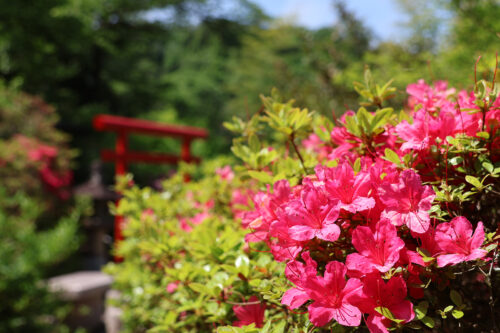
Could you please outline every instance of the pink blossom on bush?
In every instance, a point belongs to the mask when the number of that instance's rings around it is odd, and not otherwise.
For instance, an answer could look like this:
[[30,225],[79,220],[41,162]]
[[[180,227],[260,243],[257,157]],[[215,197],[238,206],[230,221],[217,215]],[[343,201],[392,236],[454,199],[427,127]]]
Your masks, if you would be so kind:
[[384,273],[390,270],[399,259],[399,252],[405,245],[403,241],[398,237],[396,227],[388,220],[382,220],[377,223],[375,233],[369,227],[359,226],[355,229],[352,235],[352,244],[359,253],[353,253],[348,255],[346,259],[346,265],[349,270],[356,271],[363,274],[368,274],[377,271]]
[[234,178],[234,173],[229,165],[227,165],[221,168],[218,168],[215,170],[216,174],[220,176],[222,180],[229,182],[231,182]]
[[467,261],[483,258],[488,252],[479,248],[483,245],[485,235],[482,222],[478,222],[476,229],[473,234],[472,224],[464,217],[460,216],[455,218],[450,222],[442,223],[436,227],[436,240],[441,248],[443,253],[436,259],[439,267],[456,264]]
[[435,196],[434,192],[430,186],[422,186],[420,176],[411,170],[405,170],[401,173],[399,183],[393,183],[383,182],[379,189],[379,197],[386,207],[381,216],[388,219],[396,226],[406,225],[412,231],[418,233],[423,233],[428,230],[430,223],[429,211]]
[[285,270],[285,274],[289,281],[290,281],[296,285],[296,287],[288,289],[284,294],[281,300],[282,304],[288,305],[292,310],[299,307],[309,300],[309,295],[305,287],[307,280],[314,278],[317,274],[317,263],[311,259],[309,252],[305,252],[301,255],[305,262],[305,264],[295,260],[288,262]]
[[406,283],[402,277],[393,277],[386,282],[380,277],[379,273],[375,273],[368,276],[362,280],[362,293],[357,293],[351,297],[351,301],[364,313],[368,313],[369,315],[366,321],[367,325],[371,332],[388,332],[387,328],[393,323],[383,315],[383,308],[387,309],[393,314],[395,318],[408,322],[414,319],[413,303],[406,299],[407,293]]
[[360,211],[364,211],[373,208],[375,204],[375,200],[368,195],[370,188],[370,179],[369,174],[365,172],[361,172],[355,175],[353,170],[347,161],[344,161],[335,168],[316,167],[315,171],[318,179],[324,183],[325,189],[331,198],[340,200],[340,208],[348,212],[353,213]]
[[329,200],[326,194],[319,188],[314,187],[311,181],[307,181],[302,189],[301,198],[288,202],[284,207],[285,214],[288,226],[288,232],[291,238],[298,241],[304,241],[309,240],[315,237],[325,240],[333,242],[337,240],[340,234],[340,227],[335,223],[339,215],[339,205],[338,200]]
[[260,303],[256,296],[251,296],[248,300],[249,303],[257,303],[255,304],[239,305],[233,306],[233,310],[239,320],[232,323],[235,326],[242,327],[254,323],[257,328],[263,327],[264,315],[266,307],[264,303]]
[[268,189],[267,193],[261,192],[256,194],[253,199],[256,209],[255,211],[251,211],[243,215],[242,222],[244,227],[252,229],[254,231],[246,236],[247,241],[255,242],[267,240],[269,229],[272,223],[278,219],[277,215],[280,211],[280,207],[282,203],[287,202],[291,194],[291,189],[287,180],[280,180],[274,184],[273,193]]
[[340,324],[346,326],[358,326],[361,321],[362,314],[360,310],[350,302],[350,297],[362,290],[362,283],[356,278],[345,280],[347,269],[343,263],[337,261],[333,261],[326,264],[324,277],[318,276],[312,277],[306,280],[304,287],[313,303],[308,306],[309,317],[311,322],[316,326],[324,326],[334,318]]
[[174,293],[177,289],[179,285],[180,282],[178,281],[174,282],[172,282],[167,285],[166,290],[169,293]]

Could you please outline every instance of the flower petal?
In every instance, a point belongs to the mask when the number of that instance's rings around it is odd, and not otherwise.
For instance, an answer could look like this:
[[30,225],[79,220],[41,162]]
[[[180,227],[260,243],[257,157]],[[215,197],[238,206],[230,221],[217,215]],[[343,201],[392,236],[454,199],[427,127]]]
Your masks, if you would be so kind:
[[282,298],[281,303],[290,307],[290,309],[295,309],[301,306],[310,299],[306,291],[298,289],[299,288],[291,288],[284,293]]

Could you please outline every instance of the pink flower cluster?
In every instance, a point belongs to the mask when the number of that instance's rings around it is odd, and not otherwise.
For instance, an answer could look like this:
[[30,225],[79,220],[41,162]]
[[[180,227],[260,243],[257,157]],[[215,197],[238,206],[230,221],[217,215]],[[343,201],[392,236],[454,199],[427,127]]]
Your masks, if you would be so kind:
[[[418,286],[422,281],[423,268],[434,263],[428,262],[416,251],[417,246],[434,258],[437,268],[483,258],[487,253],[481,247],[485,237],[481,221],[473,234],[471,222],[464,217],[458,217],[447,223],[432,223],[429,213],[435,195],[431,187],[422,185],[419,175],[409,169],[401,171],[381,163],[367,164],[356,174],[346,160],[333,168],[318,166],[314,175],[304,178],[302,184],[292,188],[287,181],[277,181],[272,191],[258,193],[254,198],[256,209],[244,215],[243,225],[254,230],[246,236],[249,242],[266,241],[277,261],[287,261],[286,277],[297,287],[287,290],[281,302],[294,309],[309,301],[313,301],[308,307],[310,319],[316,326],[323,326],[333,319],[345,326],[359,326],[363,313],[368,315],[365,323],[373,331],[386,331],[385,327],[391,324],[376,308],[383,307],[389,309],[397,319],[408,322],[414,318],[413,305],[407,298],[407,288],[411,288],[412,297],[418,298],[422,291]],[[320,257],[326,248],[334,248],[333,255],[344,262],[332,260],[327,262],[323,276],[317,274],[317,264],[311,257],[311,252]]]
[[28,158],[30,162],[36,163],[39,170],[40,178],[47,188],[50,191],[54,193],[62,199],[67,199],[70,195],[69,191],[65,188],[71,184],[73,176],[70,170],[59,171],[55,166],[57,157],[59,153],[57,147],[44,144],[35,139],[20,135],[16,135],[14,139],[16,140],[27,153]]
[[[396,125],[386,125],[384,131],[373,137],[374,147],[370,150],[359,149],[364,142],[345,128],[346,117],[355,115],[353,111],[347,111],[339,120],[339,126],[334,128],[331,133],[331,142],[327,143],[321,141],[316,134],[312,134],[305,142],[305,148],[318,154],[318,161],[348,158],[352,163],[359,157],[377,158],[383,156],[386,148],[394,150],[401,156],[407,153],[413,152],[418,154],[415,164],[427,161],[433,145],[446,140],[447,136],[455,137],[461,133],[471,137],[477,137],[478,132],[496,133],[500,128],[500,97],[493,101],[483,117],[480,107],[476,104],[476,97],[473,92],[461,91],[457,93],[453,88],[449,89],[446,82],[440,81],[433,86],[428,85],[422,79],[417,83],[408,85],[407,91],[409,95],[408,104],[410,121],[404,120]],[[500,160],[500,137],[492,137],[490,147],[492,154],[493,162]],[[428,165],[428,170],[432,169],[432,165]]]
[[[431,217],[429,213],[436,195],[431,186],[423,185],[420,173],[427,173],[432,166],[417,173],[413,168],[403,169],[384,159],[384,150],[389,147],[401,157],[411,151],[417,153],[414,166],[431,154],[431,147],[460,134],[474,137],[481,131],[495,131],[499,129],[500,103],[498,99],[484,118],[481,112],[471,113],[464,110],[477,110],[474,94],[460,92],[456,101],[449,96],[455,92],[440,81],[432,88],[421,81],[406,89],[410,95],[409,106],[417,110],[410,114],[412,121],[403,121],[396,125],[387,124],[382,132],[373,137],[373,150],[366,151],[361,139],[346,130],[343,126],[335,127],[331,134],[332,142],[317,150],[314,145],[319,144],[318,137],[310,137],[306,143],[308,149],[319,154],[319,160],[339,160],[337,167],[316,166],[314,174],[303,177],[300,184],[292,187],[286,180],[280,180],[263,192],[256,193],[253,197],[254,209],[240,214],[243,226],[251,231],[246,237],[246,242],[266,242],[276,261],[286,262],[285,276],[294,286],[283,294],[282,303],[293,309],[306,305],[310,321],[317,326],[323,326],[334,320],[343,326],[360,326],[362,318],[371,332],[386,332],[397,321],[404,324],[415,319],[412,300],[423,298],[423,282],[434,278],[446,267],[480,259],[486,260],[487,251],[481,248],[486,238],[482,222],[474,221],[476,229],[465,216],[454,217],[450,222],[439,222]],[[491,146],[492,151],[500,146],[497,137]],[[353,165],[358,157],[361,161],[355,171]],[[351,116],[352,112],[343,117],[341,124],[345,124],[345,116]]]
[[188,193],[187,200],[192,202],[192,206],[198,211],[194,216],[189,218],[180,216],[179,219],[179,225],[181,229],[187,232],[191,232],[193,229],[193,227],[202,223],[213,215],[212,210],[214,206],[214,200],[209,200],[205,203],[201,203],[195,200],[193,193]]

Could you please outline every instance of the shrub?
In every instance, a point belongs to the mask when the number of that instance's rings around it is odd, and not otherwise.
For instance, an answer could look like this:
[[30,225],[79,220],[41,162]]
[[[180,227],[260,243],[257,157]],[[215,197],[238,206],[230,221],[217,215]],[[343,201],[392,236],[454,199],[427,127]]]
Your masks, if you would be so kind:
[[39,99],[20,92],[13,86],[5,86],[0,83],[0,276],[0,332],[51,332],[68,331],[60,323],[68,308],[47,291],[43,280],[49,277],[50,272],[78,248],[77,232],[80,216],[89,206],[83,201],[68,200],[71,177],[71,157],[75,154],[66,147],[67,137],[55,128],[57,117],[53,109]]
[[496,201],[500,195],[500,102],[497,85],[479,81],[473,92],[457,91],[440,81],[431,86],[422,81],[407,86],[409,97],[405,110],[397,112],[385,105],[395,92],[389,83],[383,86],[375,84],[367,71],[364,83],[355,86],[362,99],[360,108],[331,121],[325,117],[282,101],[276,92],[263,100],[264,109],[246,122],[236,118],[225,126],[240,136],[234,140],[232,151],[243,162],[231,168],[204,168],[205,177],[184,185],[181,174],[166,182],[161,192],[133,187],[126,189],[118,210],[127,220],[126,239],[117,251],[125,257],[125,263],[108,267],[121,291],[126,325],[130,331],[237,332],[341,332],[364,328],[376,333],[399,329],[488,331],[497,329],[498,268],[499,212]]
[[7,195],[5,189],[0,187],[0,253],[0,296],[2,300],[0,307],[0,332],[62,332],[66,330],[60,323],[69,309],[52,294],[48,292],[43,282],[51,268],[69,256],[78,246],[76,235],[79,219],[85,205],[79,203],[70,214],[60,219],[53,228],[38,232],[36,220],[41,213],[40,205],[33,199],[18,192],[13,196]]
[[18,91],[15,86],[6,86],[0,81],[0,177],[2,185],[8,193],[13,194],[20,190],[30,196],[40,199],[40,203],[52,209],[60,205],[61,199],[68,199],[70,195],[69,188],[72,179],[71,162],[76,152],[67,148],[68,136],[55,128],[59,118],[54,109],[39,98]]

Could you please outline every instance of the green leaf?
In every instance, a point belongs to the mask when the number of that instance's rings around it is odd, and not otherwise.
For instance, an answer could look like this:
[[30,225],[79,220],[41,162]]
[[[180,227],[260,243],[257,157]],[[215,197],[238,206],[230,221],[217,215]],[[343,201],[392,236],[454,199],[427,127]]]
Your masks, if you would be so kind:
[[285,331],[285,329],[287,322],[283,320],[276,324],[275,324],[271,332],[272,333],[284,333]]
[[469,183],[475,187],[479,190],[480,190],[484,187],[483,186],[479,180],[479,179],[473,176],[467,175],[466,174],[465,180]]
[[449,161],[451,165],[455,166],[461,164],[463,162],[463,158],[460,156],[456,156],[452,158]]
[[250,150],[253,152],[259,152],[261,145],[257,135],[253,134],[251,134],[248,139],[249,143]]
[[371,134],[370,127],[370,123],[369,119],[371,115],[368,113],[366,109],[362,107],[362,108],[359,109],[356,116],[359,124],[361,124],[363,128],[365,133],[370,134]]
[[461,296],[457,291],[453,290],[451,290],[450,293],[450,297],[453,303],[458,307],[462,305],[463,303],[462,297]]
[[435,324],[434,320],[430,317],[427,316],[421,319],[421,320],[426,326],[430,328],[434,328]]
[[454,307],[453,305],[450,305],[444,308],[446,309],[442,310],[446,313],[446,312],[450,312]]
[[199,283],[198,283],[193,282],[188,284],[189,288],[196,292],[201,293],[207,293],[207,286],[203,284]]
[[489,173],[493,173],[494,168],[493,164],[492,164],[489,162],[483,162],[482,164],[483,168],[487,170]]
[[399,156],[392,150],[388,148],[386,148],[384,152],[385,152],[385,158],[389,161],[399,166],[401,163]]
[[273,182],[273,176],[268,173],[263,171],[259,171],[249,170],[248,172],[249,176],[263,183],[268,184],[272,184]]
[[353,169],[356,173],[360,172],[361,168],[361,163],[360,158],[357,158],[355,162],[354,161]]
[[348,131],[352,134],[359,137],[361,134],[357,123],[353,116],[346,116],[345,119],[345,126]]
[[392,114],[393,110],[392,108],[385,108],[377,111],[371,122],[370,127],[370,132],[371,132],[375,131],[378,127],[382,127],[387,122],[387,118]]
[[498,245],[499,244],[494,243],[492,244],[491,244],[488,246],[484,248],[483,249],[488,252],[490,252],[495,249]]
[[260,333],[270,333],[271,325],[271,321],[269,321],[261,328]]
[[218,327],[217,329],[217,333],[241,333],[245,331],[242,328],[229,326],[225,326],[223,327]]
[[476,136],[487,140],[491,137],[490,136],[488,132],[483,132],[485,131],[476,133]]
[[403,322],[404,320],[399,319],[395,318],[395,317],[389,309],[385,307],[376,307],[375,310],[380,314],[394,322],[399,323]]
[[415,307],[415,313],[417,317],[418,320],[420,320],[426,316],[428,308],[429,305],[427,301],[423,301],[419,303],[417,307]]
[[459,319],[463,317],[464,315],[465,314],[461,311],[456,309],[452,311],[452,315],[455,319]]

